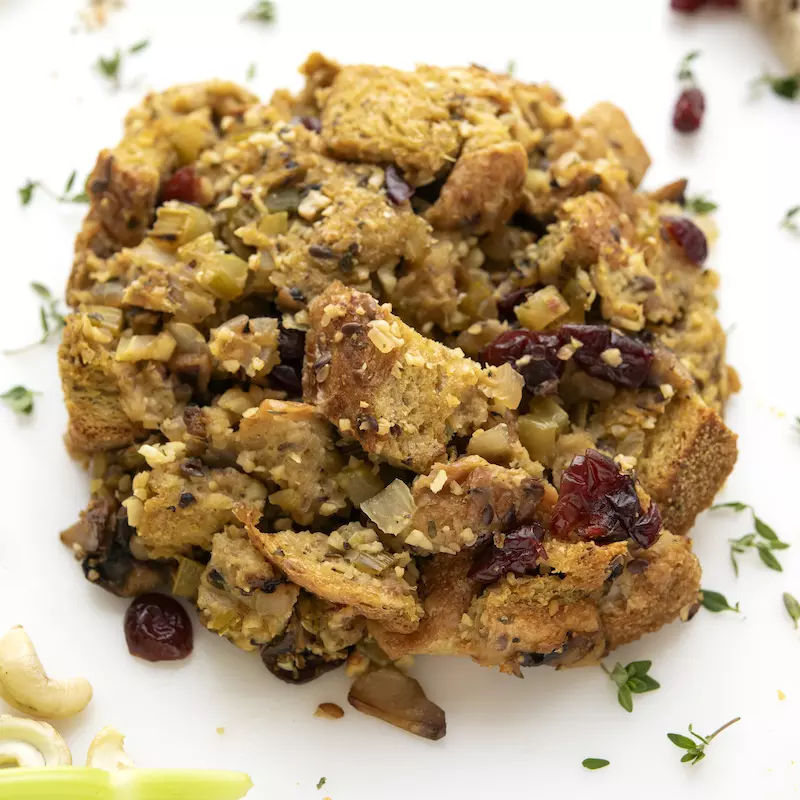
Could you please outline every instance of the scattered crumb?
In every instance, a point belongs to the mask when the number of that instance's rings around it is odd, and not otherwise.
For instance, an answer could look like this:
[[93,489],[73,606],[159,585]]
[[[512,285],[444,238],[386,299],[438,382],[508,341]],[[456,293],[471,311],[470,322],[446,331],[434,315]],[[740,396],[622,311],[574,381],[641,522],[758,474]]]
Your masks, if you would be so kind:
[[110,12],[120,9],[124,7],[124,0],[89,0],[87,7],[80,12],[81,21],[87,31],[97,30],[105,26],[108,21],[108,16]]
[[217,727],[216,730],[217,734],[222,735],[224,734],[225,730],[225,728],[223,727]]
[[785,693],[781,690],[777,690],[778,699],[781,701],[785,699],[786,697]]
[[313,716],[324,718],[333,719],[339,719],[344,716],[344,712],[342,708],[336,704],[327,702],[319,704]]

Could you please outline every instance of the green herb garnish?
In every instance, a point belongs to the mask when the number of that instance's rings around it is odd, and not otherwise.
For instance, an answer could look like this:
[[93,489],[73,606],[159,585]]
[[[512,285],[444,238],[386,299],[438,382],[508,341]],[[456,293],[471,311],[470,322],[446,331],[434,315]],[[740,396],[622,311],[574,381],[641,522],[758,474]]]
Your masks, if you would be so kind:
[[739,602],[732,608],[723,594],[711,590],[701,589],[702,596],[701,601],[702,606],[708,610],[715,613],[726,611],[732,611],[740,614]]
[[752,515],[755,532],[746,534],[738,539],[729,539],[731,562],[735,573],[738,577],[738,564],[735,556],[745,553],[749,549],[756,549],[762,562],[771,569],[781,572],[782,567],[773,551],[785,549],[789,547],[788,543],[781,541],[773,529],[755,514],[754,510],[750,505],[739,502],[729,502],[712,506],[711,510],[724,509],[730,509],[738,512],[749,509]]
[[783,593],[783,599],[784,605],[789,615],[793,621],[796,630],[800,621],[800,603],[794,596],[787,592]]
[[49,289],[41,283],[33,282],[29,285],[41,299],[39,315],[42,329],[42,335],[40,339],[30,345],[18,349],[2,351],[7,355],[14,355],[25,351],[32,347],[46,342],[59,333],[65,324],[65,319],[58,307],[59,300],[53,297]]
[[687,751],[681,758],[681,762],[689,762],[693,765],[697,763],[705,757],[705,748],[711,741],[723,731],[740,720],[740,717],[736,717],[723,725],[707,737],[704,737],[694,732],[691,723],[688,728],[689,732],[697,741],[681,734],[669,733],[667,735],[670,741],[678,747]]
[[28,180],[23,186],[18,189],[21,204],[25,206],[29,204],[33,198],[34,192],[38,185],[38,182]]
[[[789,209],[786,213],[780,224],[781,227],[791,232],[796,234],[800,233],[800,204]],[[800,418],[798,418],[798,424],[800,424]],[[23,193],[21,189],[19,193]]]
[[255,77],[256,73],[256,64],[253,62],[249,64],[246,75],[246,79],[249,81]]
[[587,769],[592,770],[600,769],[609,765],[609,761],[605,759],[593,758],[587,758],[582,761],[582,766]]
[[678,80],[694,83],[695,81],[695,77],[692,68],[692,63],[701,55],[701,51],[697,50],[689,52],[680,63],[677,75]]
[[270,0],[258,0],[245,15],[245,19],[259,22],[270,23],[276,19],[276,13],[275,4]]
[[10,389],[0,396],[0,399],[14,412],[25,415],[30,415],[34,408],[34,396],[41,393],[32,391],[23,386],[19,385]]
[[686,200],[685,206],[686,210],[698,214],[705,214],[715,212],[718,208],[718,204],[701,195],[697,195]]
[[516,59],[510,59],[507,63],[506,69],[506,73],[510,76],[514,76],[516,69]]
[[141,52],[151,45],[149,40],[143,40],[136,43],[123,52],[118,47],[110,57],[99,57],[95,65],[98,72],[104,77],[113,82],[115,86],[119,86],[120,72],[124,55],[133,55]]
[[28,180],[23,186],[18,189],[21,205],[26,206],[32,201],[35,191],[39,189],[43,191],[55,201],[63,203],[82,203],[89,202],[89,197],[85,191],[78,193],[70,194],[77,176],[77,172],[73,170],[68,179],[62,194],[57,194],[41,181],[36,181]]
[[765,85],[769,87],[774,94],[785,99],[792,100],[800,98],[800,73],[783,76],[776,76],[769,73],[766,73],[753,82],[752,86],[756,89]]
[[625,666],[618,662],[610,672],[602,663],[602,668],[618,688],[617,696],[620,705],[628,712],[633,712],[633,694],[649,692],[660,688],[660,684],[647,674],[653,662],[649,661],[632,662]]
[[326,777],[321,777],[317,783],[316,786],[317,790],[321,789],[325,784],[327,780]]

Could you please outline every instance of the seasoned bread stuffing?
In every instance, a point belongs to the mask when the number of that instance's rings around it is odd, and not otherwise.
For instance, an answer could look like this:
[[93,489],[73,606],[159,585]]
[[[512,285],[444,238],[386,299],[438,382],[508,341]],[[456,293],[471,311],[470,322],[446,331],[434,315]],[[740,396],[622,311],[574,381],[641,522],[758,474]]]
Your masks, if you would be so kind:
[[461,655],[514,676],[535,665],[594,664],[614,648],[677,619],[690,620],[699,597],[700,569],[686,534],[735,466],[736,438],[721,418],[739,379],[726,361],[726,335],[716,316],[718,276],[707,265],[712,224],[685,208],[686,180],[641,192],[651,158],[622,110],[602,102],[575,119],[553,87],[478,67],[341,65],[314,52],[301,68],[306,84],[296,95],[279,89],[267,103],[228,81],[209,81],[150,94],[127,117],[121,142],[100,154],[87,186],[91,204],[76,242],[59,363],[68,416],[68,447],[90,465],[91,499],[79,522],[63,534],[89,580],[120,596],[167,590],[196,604],[202,624],[245,651],[258,652],[268,672],[289,683],[305,682],[343,664],[358,680],[352,702],[421,735],[441,736],[445,726],[410,721],[417,709],[386,708],[363,691],[385,685],[438,711],[400,670],[414,654]]

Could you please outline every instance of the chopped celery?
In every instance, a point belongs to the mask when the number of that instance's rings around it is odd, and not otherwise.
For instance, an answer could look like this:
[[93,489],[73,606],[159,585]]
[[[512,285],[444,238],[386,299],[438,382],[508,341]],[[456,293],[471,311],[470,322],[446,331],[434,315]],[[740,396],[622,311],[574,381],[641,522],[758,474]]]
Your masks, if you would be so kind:
[[241,800],[253,785],[246,773],[206,770],[153,770],[129,769],[111,773],[98,769],[74,767],[0,770],[0,797],[16,800],[85,800],[189,800]]

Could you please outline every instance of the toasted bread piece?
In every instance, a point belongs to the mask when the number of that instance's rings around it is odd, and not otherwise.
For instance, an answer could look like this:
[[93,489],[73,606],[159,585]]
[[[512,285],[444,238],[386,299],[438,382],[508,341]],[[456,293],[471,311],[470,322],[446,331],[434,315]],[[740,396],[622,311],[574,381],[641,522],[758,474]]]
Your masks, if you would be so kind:
[[234,507],[239,504],[260,513],[266,501],[266,489],[262,484],[232,468],[211,469],[204,467],[194,458],[159,466],[133,479],[137,489],[137,479],[141,481],[145,499],[137,496],[130,500],[143,502],[140,514],[133,513],[129,505],[129,521],[151,553],[152,557],[167,557],[190,552],[193,546],[211,550],[213,536],[226,526],[235,523]]
[[378,620],[389,630],[397,632],[409,632],[416,629],[423,611],[416,600],[414,588],[392,571],[385,575],[373,576],[362,572],[331,549],[328,536],[319,533],[287,531],[272,533],[263,533],[248,523],[248,533],[254,545],[295,583],[319,597],[339,605],[352,607],[369,619]]
[[491,464],[479,456],[467,456],[450,463],[435,463],[428,474],[417,477],[411,487],[416,509],[409,527],[422,532],[430,542],[432,552],[456,553],[464,548],[485,540],[495,531],[532,521],[545,490],[543,482],[532,479],[527,472]]
[[684,396],[678,396],[671,401],[653,429],[646,438],[644,452],[637,464],[638,476],[648,493],[659,503],[666,528],[676,534],[685,534],[692,526],[697,515],[709,506],[732,470],[737,458],[737,436],[726,427],[720,416],[695,393]]
[[304,398],[343,432],[357,439],[366,451],[384,456],[393,462],[422,472],[444,454],[446,445],[453,435],[469,433],[488,418],[489,399],[483,390],[490,373],[463,355],[421,335],[394,316],[387,305],[380,305],[372,296],[352,290],[336,282],[312,303],[309,309],[311,328],[306,338],[306,359],[303,376]]
[[250,651],[271,641],[285,630],[291,616],[300,591],[299,587],[289,582],[250,542],[243,527],[227,526],[224,531],[214,535],[210,559],[201,579],[196,600],[201,622],[210,630],[217,632],[242,649]]
[[255,412],[243,417],[233,439],[237,454],[237,464],[246,472],[265,481],[273,481],[281,488],[269,496],[270,502],[280,507],[300,524],[310,524],[317,514],[330,516],[348,505],[334,479],[344,466],[343,460],[334,447],[332,426],[311,405],[267,399],[260,404]]
[[609,650],[635,640],[647,633],[657,630],[677,618],[685,620],[691,617],[699,601],[701,569],[698,560],[692,552],[690,539],[663,531],[658,541],[651,548],[637,552],[635,570],[631,561],[599,605],[601,621]]

